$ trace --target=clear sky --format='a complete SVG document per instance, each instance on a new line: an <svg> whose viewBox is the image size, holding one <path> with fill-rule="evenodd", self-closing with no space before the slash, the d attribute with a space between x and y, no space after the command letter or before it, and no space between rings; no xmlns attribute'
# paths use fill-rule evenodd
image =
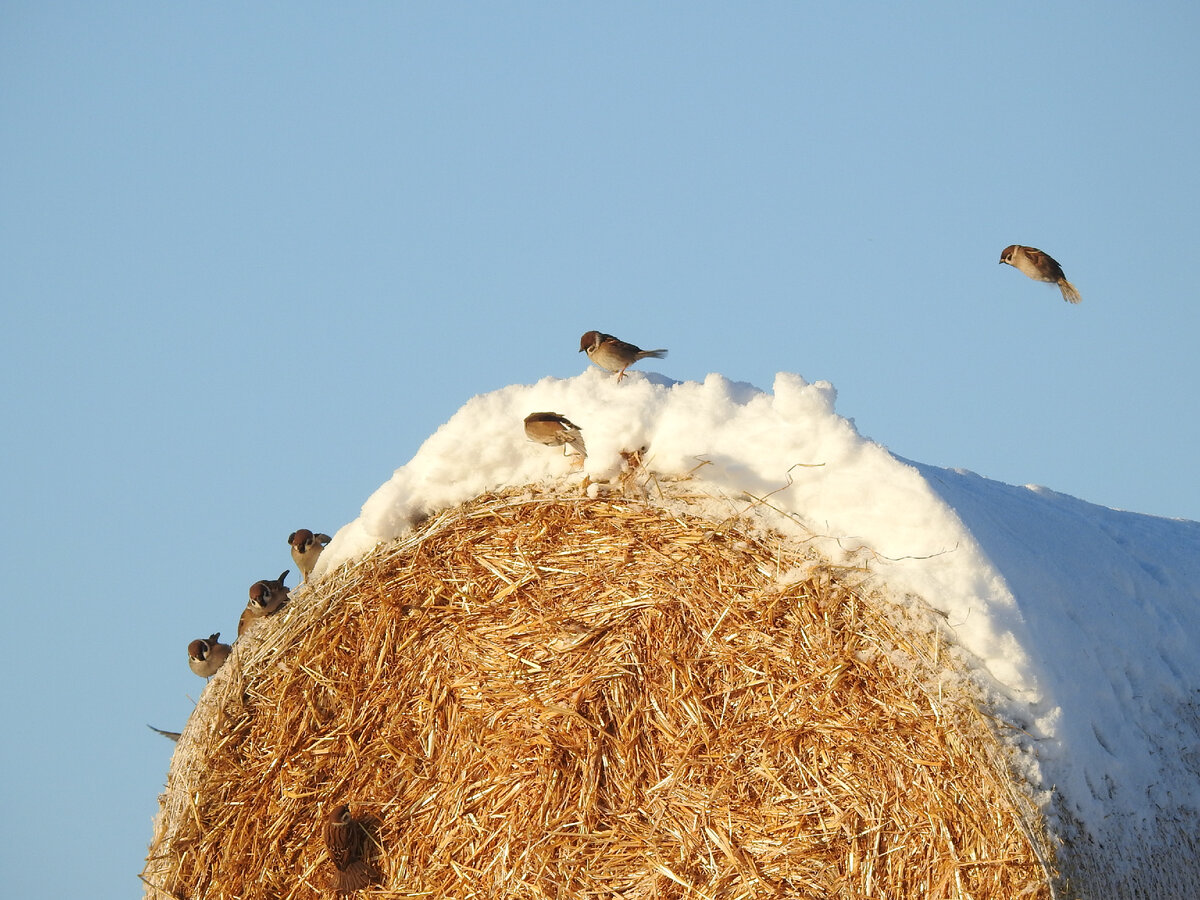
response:
<svg viewBox="0 0 1200 900"><path fill-rule="evenodd" d="M780 369L837 386L839 411L897 455L1017 484L1036 482L1098 504L1199 520L1195 257L1200 241L1200 7L1193 3L810 4L806 3L69 3L0 3L0 380L5 434L0 509L11 560L0 581L11 647L5 674L0 895L119 897L134 893L172 746L143 727L181 728L203 683L186 668L186 643L217 629L231 637L250 583L290 566L285 537L299 526L331 533L472 394L580 371L579 334L593 327L671 354L653 369L683 380L715 372L767 388ZM997 260L1011 242L1051 252L1084 296L1078 308Z"/></svg>

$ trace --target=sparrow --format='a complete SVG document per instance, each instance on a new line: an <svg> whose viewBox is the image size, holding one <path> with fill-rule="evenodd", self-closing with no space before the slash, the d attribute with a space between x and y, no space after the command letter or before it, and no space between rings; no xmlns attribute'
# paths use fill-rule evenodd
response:
<svg viewBox="0 0 1200 900"><path fill-rule="evenodd" d="M159 729L148 724L147 727L159 734L173 741L177 742L181 736L181 732L175 732Z"/></svg>
<svg viewBox="0 0 1200 900"><path fill-rule="evenodd" d="M307 529L299 529L291 534L288 539L291 550L291 554L300 571L302 582L306 582L323 549L333 539L322 533L314 533Z"/></svg>
<svg viewBox="0 0 1200 900"><path fill-rule="evenodd" d="M239 638L251 620L269 615L277 611L288 600L289 590L284 584L284 580L291 570L285 570L275 581L263 580L254 583L249 590L249 601L239 620L238 632Z"/></svg>
<svg viewBox="0 0 1200 900"><path fill-rule="evenodd" d="M525 433L530 440L552 447L564 446L564 455L568 454L568 448L572 448L579 456L586 457L586 449L579 427L562 415L552 412L535 412L527 416L524 420Z"/></svg>
<svg viewBox="0 0 1200 900"><path fill-rule="evenodd" d="M646 351L611 335L595 331L590 331L582 335L580 345L580 352L586 352L590 360L601 368L617 373L618 382L624 377L626 368L637 361L646 358L664 358L668 351L664 349Z"/></svg>
<svg viewBox="0 0 1200 900"><path fill-rule="evenodd" d="M219 642L220 633L215 633L206 639L198 639L191 642L188 646L189 666L194 673L202 677L208 678L214 675L232 651L230 645Z"/></svg>
<svg viewBox="0 0 1200 900"><path fill-rule="evenodd" d="M1059 263L1042 251L1032 247L1017 245L1010 245L1004 249L998 263L1011 265L1032 279L1043 282L1058 284L1064 300L1071 303L1079 303L1081 299L1079 292L1066 278Z"/></svg>
<svg viewBox="0 0 1200 900"><path fill-rule="evenodd" d="M333 810L327 818L324 827L324 835L328 854L336 870L330 880L330 890L342 893L361 889L380 878L380 873L364 856L367 846L367 835L362 823L351 816L348 805L342 804Z"/></svg>

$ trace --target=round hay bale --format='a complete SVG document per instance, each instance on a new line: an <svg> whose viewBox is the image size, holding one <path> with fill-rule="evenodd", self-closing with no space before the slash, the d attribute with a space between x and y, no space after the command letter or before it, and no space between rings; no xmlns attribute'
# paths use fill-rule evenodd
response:
<svg viewBox="0 0 1200 900"><path fill-rule="evenodd" d="M855 589L852 572L838 572L782 539L735 520L718 524L654 504L533 495L488 496L437 516L414 533L295 592L284 612L255 624L205 691L177 747L143 877L153 898L309 898L329 895L333 869L323 836L325 818L343 803L363 826L369 861L380 877L362 894L381 897L644 898L1050 898L1051 890L1033 808L1011 785L994 738L968 695L944 696L936 640L899 629L880 600Z"/></svg>

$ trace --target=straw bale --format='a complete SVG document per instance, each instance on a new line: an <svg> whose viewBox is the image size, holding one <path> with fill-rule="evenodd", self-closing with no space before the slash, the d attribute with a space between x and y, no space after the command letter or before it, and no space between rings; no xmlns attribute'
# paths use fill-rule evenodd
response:
<svg viewBox="0 0 1200 900"><path fill-rule="evenodd" d="M253 626L209 685L177 746L144 875L150 897L303 899L331 895L322 821L341 802L368 826L370 858L383 877L363 895L399 898L805 898L1050 898L1043 846L1033 809L1011 785L995 741L969 695L941 696L929 637L902 632L850 578L780 538L734 520L720 524L648 503L538 495L487 496L436 516L409 536L294 592L288 609Z"/></svg>

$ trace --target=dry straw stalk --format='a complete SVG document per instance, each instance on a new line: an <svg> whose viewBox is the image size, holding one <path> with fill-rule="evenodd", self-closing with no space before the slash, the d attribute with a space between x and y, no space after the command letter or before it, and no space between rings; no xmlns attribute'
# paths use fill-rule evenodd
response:
<svg viewBox="0 0 1200 900"><path fill-rule="evenodd" d="M1029 809L997 761L996 744L968 696L940 697L931 638L903 633L840 573L776 537L635 502L532 496L487 496L439 516L408 537L299 591L286 611L255 626L207 689L177 747L145 872L149 896L296 900L330 895L321 821L340 802L368 822L373 858L384 878L363 896L403 898L873 898L1050 898Z"/></svg>

